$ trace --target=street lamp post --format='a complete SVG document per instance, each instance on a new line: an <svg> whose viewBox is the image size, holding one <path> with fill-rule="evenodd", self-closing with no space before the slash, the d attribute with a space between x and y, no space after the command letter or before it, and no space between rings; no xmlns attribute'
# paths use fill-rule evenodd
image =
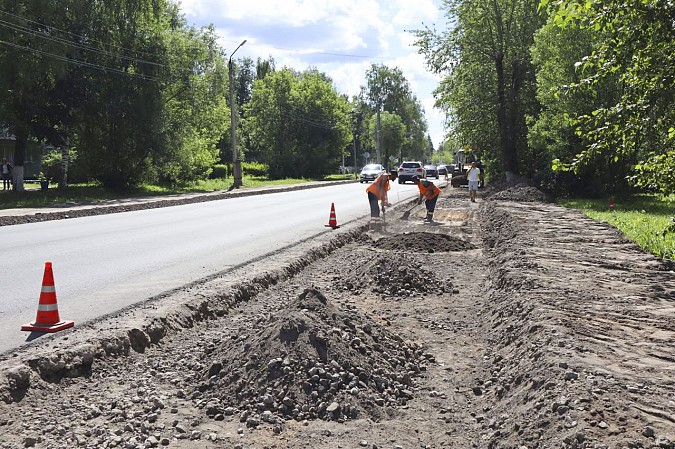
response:
<svg viewBox="0 0 675 449"><path fill-rule="evenodd" d="M240 47L244 45L247 41L243 40L239 46L233 51L229 58L228 67L229 89L231 116L231 138L232 156L233 188L237 188L242 186L242 176L241 163L237 149L236 128L236 105L234 97L234 89L233 68L232 57Z"/></svg>

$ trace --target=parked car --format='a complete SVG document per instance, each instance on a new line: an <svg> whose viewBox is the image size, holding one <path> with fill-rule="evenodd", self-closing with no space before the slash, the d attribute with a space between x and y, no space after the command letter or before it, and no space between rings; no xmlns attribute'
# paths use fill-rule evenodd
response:
<svg viewBox="0 0 675 449"><path fill-rule="evenodd" d="M415 161L407 161L402 163L399 167L398 172L398 180L399 184L403 184L407 181L412 181L414 177L420 179L426 177L425 171L422 163Z"/></svg>
<svg viewBox="0 0 675 449"><path fill-rule="evenodd" d="M438 169L436 165L428 164L430 165L425 165L424 168L426 172L426 177L429 178L434 178L439 179L439 173Z"/></svg>
<svg viewBox="0 0 675 449"><path fill-rule="evenodd" d="M445 165L442 164L437 166L439 176L447 176L450 174L446 165Z"/></svg>
<svg viewBox="0 0 675 449"><path fill-rule="evenodd" d="M383 166L379 164L369 164L364 166L360 173L359 181L362 183L366 182L373 181L381 174L386 172Z"/></svg>

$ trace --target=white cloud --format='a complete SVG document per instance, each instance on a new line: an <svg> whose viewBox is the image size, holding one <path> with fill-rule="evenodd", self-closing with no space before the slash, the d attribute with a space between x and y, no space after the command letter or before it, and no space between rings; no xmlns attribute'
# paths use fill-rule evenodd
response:
<svg viewBox="0 0 675 449"><path fill-rule="evenodd" d="M365 83L365 74L371 64L384 64L391 67L399 67L410 83L413 92L424 106L432 140L437 147L443 137L442 116L433 106L432 92L437 86L440 79L426 70L423 58L412 44L415 38L406 30L422 28L422 23L438 22L440 0L203 0L180 0L181 8L189 23L198 27L213 23L221 37L221 43L229 53L245 38L248 42L237 51L236 57L264 58L273 57L279 66L288 66L300 70L315 67L331 76L339 91L351 96L358 93L361 85Z"/></svg>

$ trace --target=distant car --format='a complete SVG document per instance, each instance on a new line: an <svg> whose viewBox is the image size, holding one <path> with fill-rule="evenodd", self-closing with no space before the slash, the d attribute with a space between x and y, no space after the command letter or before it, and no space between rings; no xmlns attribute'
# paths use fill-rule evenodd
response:
<svg viewBox="0 0 675 449"><path fill-rule="evenodd" d="M440 176L447 176L450 174L446 165L437 165L439 177Z"/></svg>
<svg viewBox="0 0 675 449"><path fill-rule="evenodd" d="M381 174L386 173L386 171L382 165L378 164L369 164L364 166L360 173L359 181L362 183L366 182L373 181Z"/></svg>
<svg viewBox="0 0 675 449"><path fill-rule="evenodd" d="M426 177L425 171L423 166L421 162L413 161L407 161L402 163L399 167L398 172L398 180L399 184L403 184L407 181L412 181L414 178L421 179Z"/></svg>
<svg viewBox="0 0 675 449"><path fill-rule="evenodd" d="M434 178L439 179L439 173L438 169L436 165L428 164L430 165L425 165L424 168L426 172L426 177L429 178Z"/></svg>

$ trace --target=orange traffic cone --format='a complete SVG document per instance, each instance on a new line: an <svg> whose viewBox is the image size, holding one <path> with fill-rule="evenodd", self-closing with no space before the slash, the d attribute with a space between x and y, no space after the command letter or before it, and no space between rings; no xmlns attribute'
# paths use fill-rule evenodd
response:
<svg viewBox="0 0 675 449"><path fill-rule="evenodd" d="M336 229L340 227L337 223L334 204L333 202L331 205L330 217L329 218L329 223L324 226L327 227L331 227L332 229Z"/></svg>
<svg viewBox="0 0 675 449"><path fill-rule="evenodd" d="M36 319L34 323L28 323L20 327L22 331L55 332L74 326L74 321L61 321L59 316L51 262L46 262Z"/></svg>

